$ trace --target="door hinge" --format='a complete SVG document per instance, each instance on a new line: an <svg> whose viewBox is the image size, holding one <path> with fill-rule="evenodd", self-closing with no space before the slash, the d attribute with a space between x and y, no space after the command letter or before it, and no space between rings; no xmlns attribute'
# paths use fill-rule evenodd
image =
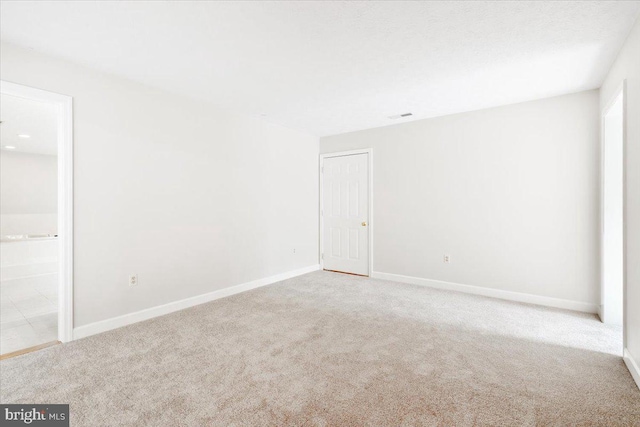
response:
<svg viewBox="0 0 640 427"><path fill-rule="evenodd" d="M324 259L324 254L321 254L321 259L325 260Z"/></svg>

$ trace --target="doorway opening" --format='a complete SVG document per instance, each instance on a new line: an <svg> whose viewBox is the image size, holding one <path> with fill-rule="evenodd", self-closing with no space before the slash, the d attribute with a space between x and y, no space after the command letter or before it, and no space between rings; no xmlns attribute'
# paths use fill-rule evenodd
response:
<svg viewBox="0 0 640 427"><path fill-rule="evenodd" d="M0 161L1 165L0 194L0 275L1 309L0 352L2 359L72 339L72 274L73 270L72 245L72 101L69 97L3 81L0 83L1 123Z"/></svg>
<svg viewBox="0 0 640 427"><path fill-rule="evenodd" d="M623 326L625 286L624 274L624 161L624 92L622 86L603 112L602 123L603 146L602 151L602 265L601 303L600 316L603 322L609 324Z"/></svg>

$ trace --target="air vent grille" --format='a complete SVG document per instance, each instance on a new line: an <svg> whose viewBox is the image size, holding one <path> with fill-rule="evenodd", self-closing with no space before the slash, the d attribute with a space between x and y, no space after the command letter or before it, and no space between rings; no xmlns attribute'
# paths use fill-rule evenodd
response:
<svg viewBox="0 0 640 427"><path fill-rule="evenodd" d="M408 112L409 113L398 114L400 115L389 116L389 119L397 119L412 116L412 113Z"/></svg>

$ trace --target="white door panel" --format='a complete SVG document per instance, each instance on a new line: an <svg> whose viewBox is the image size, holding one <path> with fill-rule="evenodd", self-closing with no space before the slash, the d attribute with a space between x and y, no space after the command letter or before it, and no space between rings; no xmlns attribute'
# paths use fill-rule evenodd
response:
<svg viewBox="0 0 640 427"><path fill-rule="evenodd" d="M623 190L624 186L623 170L624 165L623 120L623 96L621 92L612 106L604 116L603 174L602 249L602 305L601 314L603 323L618 325L623 325L624 293L624 216L623 212L624 200Z"/></svg>
<svg viewBox="0 0 640 427"><path fill-rule="evenodd" d="M325 158L323 164L324 168L322 176L323 182L323 229L324 269L364 275L368 275L369 265L369 199L369 188L368 153Z"/></svg>

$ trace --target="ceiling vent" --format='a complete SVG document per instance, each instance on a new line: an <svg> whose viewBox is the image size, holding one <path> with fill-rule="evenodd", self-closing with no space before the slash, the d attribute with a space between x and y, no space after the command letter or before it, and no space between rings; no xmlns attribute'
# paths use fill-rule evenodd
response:
<svg viewBox="0 0 640 427"><path fill-rule="evenodd" d="M389 116L389 119L395 119L407 117L412 116L412 113L408 112L410 113L405 113L397 115L391 116Z"/></svg>

